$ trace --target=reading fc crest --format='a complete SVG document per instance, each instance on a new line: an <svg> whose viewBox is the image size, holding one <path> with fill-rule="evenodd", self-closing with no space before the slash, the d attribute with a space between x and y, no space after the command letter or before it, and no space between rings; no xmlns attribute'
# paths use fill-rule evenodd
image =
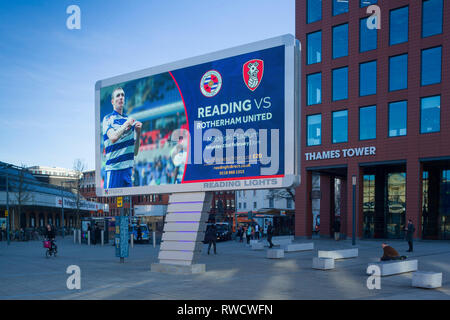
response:
<svg viewBox="0 0 450 320"><path fill-rule="evenodd" d="M218 72L214 70L209 70L211 71L206 72L201 79L200 84L200 88L203 95L207 97L212 97L216 95L220 90L222 85L222 78L219 72Z"/></svg>
<svg viewBox="0 0 450 320"><path fill-rule="evenodd" d="M243 65L243 76L244 82L248 88L252 91L254 91L259 85L262 79L263 75L264 68L264 64L263 60L258 59L254 59L247 62Z"/></svg>

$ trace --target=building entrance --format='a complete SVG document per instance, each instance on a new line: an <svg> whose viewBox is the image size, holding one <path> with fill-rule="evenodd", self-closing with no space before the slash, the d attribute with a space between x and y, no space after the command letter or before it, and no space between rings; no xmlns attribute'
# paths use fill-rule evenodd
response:
<svg viewBox="0 0 450 320"><path fill-rule="evenodd" d="M405 166L376 166L378 167L364 168L363 181L363 201L362 205L363 211L363 238L381 238L400 239L404 237L404 231L406 216L406 170Z"/></svg>
<svg viewBox="0 0 450 320"><path fill-rule="evenodd" d="M427 239L450 240L450 167L448 162L435 162L433 163L427 163L423 165L422 186L422 235L423 239Z"/></svg>

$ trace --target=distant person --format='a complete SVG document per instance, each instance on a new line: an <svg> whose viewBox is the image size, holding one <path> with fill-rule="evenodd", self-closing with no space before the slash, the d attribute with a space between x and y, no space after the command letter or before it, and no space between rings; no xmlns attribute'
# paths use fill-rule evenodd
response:
<svg viewBox="0 0 450 320"><path fill-rule="evenodd" d="M138 225L137 228L137 241L142 241L142 229L140 225Z"/></svg>
<svg viewBox="0 0 450 320"><path fill-rule="evenodd" d="M124 112L125 94L123 89L119 87L112 92L111 98L111 102L113 106L113 112L105 116L102 123L103 140L104 140L106 164L105 166L106 176L104 189L112 188L132 187L132 178L134 162L134 158L138 155L140 143L140 136L142 127L142 123L133 119L128 117Z"/></svg>
<svg viewBox="0 0 450 320"><path fill-rule="evenodd" d="M408 223L405 229L406 233L406 239L408 243L409 247L410 248L406 251L409 252L413 252L413 237L415 230L415 228L413 224L411 219L408 219Z"/></svg>
<svg viewBox="0 0 450 320"><path fill-rule="evenodd" d="M251 237L252 233L252 229L251 225L248 225L246 233L247 240L247 244L250 244Z"/></svg>
<svg viewBox="0 0 450 320"><path fill-rule="evenodd" d="M241 225L238 229L239 242L242 243L243 241L244 231Z"/></svg>
<svg viewBox="0 0 450 320"><path fill-rule="evenodd" d="M209 225L206 231L205 239L208 244L208 249L207 253L209 256L211 247L213 244L214 250L214 254L218 253L216 252L217 228L214 222L210 225Z"/></svg>
<svg viewBox="0 0 450 320"><path fill-rule="evenodd" d="M336 241L338 241L340 237L340 226L341 228L340 218L338 217L336 217L334 223L334 237Z"/></svg>
<svg viewBox="0 0 450 320"><path fill-rule="evenodd" d="M255 237L258 241L260 238L260 233L259 233L260 231L259 224L256 224L255 227Z"/></svg>
<svg viewBox="0 0 450 320"><path fill-rule="evenodd" d="M54 242L55 238L56 238L56 234L54 230L50 224L47 224L47 226L45 230L44 235L48 240L49 242L50 240L50 245L51 245L50 249L54 248L56 246Z"/></svg>
<svg viewBox="0 0 450 320"><path fill-rule="evenodd" d="M392 247L385 243L382 244L383 251L383 255L380 259L381 261L398 260L404 260L408 257L404 256L400 256L398 252Z"/></svg>
<svg viewBox="0 0 450 320"><path fill-rule="evenodd" d="M274 246L272 242L273 232L272 222L270 221L268 221L267 234L267 240L269 243L269 248L272 248Z"/></svg>

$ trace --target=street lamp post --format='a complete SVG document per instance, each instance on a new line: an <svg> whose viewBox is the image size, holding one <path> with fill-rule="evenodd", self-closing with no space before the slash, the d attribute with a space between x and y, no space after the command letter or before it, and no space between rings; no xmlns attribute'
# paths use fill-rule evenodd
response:
<svg viewBox="0 0 450 320"><path fill-rule="evenodd" d="M355 197L356 191L356 175L353 175L352 178L352 193L353 203L352 208L353 206L352 213L352 245L355 245L356 241L356 220L356 201Z"/></svg>
<svg viewBox="0 0 450 320"><path fill-rule="evenodd" d="M62 237L64 240L65 232L64 215L64 201L63 186L63 182L61 182L61 191L62 207Z"/></svg>
<svg viewBox="0 0 450 320"><path fill-rule="evenodd" d="M8 173L6 170L6 195L7 199L6 206L8 215L6 220L7 228L7 244L10 245L10 226L9 219L10 221L9 212L9 190Z"/></svg>

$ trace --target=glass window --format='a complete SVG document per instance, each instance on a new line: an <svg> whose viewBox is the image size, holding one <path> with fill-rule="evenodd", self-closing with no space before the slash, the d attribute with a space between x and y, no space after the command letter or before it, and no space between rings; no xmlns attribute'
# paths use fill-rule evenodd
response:
<svg viewBox="0 0 450 320"><path fill-rule="evenodd" d="M307 145L310 146L320 145L321 143L321 114L317 114L315 115L311 115L307 116Z"/></svg>
<svg viewBox="0 0 450 320"><path fill-rule="evenodd" d="M443 11L443 0L424 0L422 7L422 37L427 37L442 33Z"/></svg>
<svg viewBox="0 0 450 320"><path fill-rule="evenodd" d="M321 62L321 54L322 48L321 50L322 33L323 32L319 31L307 35L307 64L312 64Z"/></svg>
<svg viewBox="0 0 450 320"><path fill-rule="evenodd" d="M345 56L349 55L348 54L348 24L345 24L333 27L333 49L332 47L333 55L333 59Z"/></svg>
<svg viewBox="0 0 450 320"><path fill-rule="evenodd" d="M360 6L361 8L364 7L374 4L378 3L377 2L377 0L360 0Z"/></svg>
<svg viewBox="0 0 450 320"><path fill-rule="evenodd" d="M317 73L315 74L311 74L307 76L307 88L308 92L307 101L307 105L321 104L321 73Z"/></svg>
<svg viewBox="0 0 450 320"><path fill-rule="evenodd" d="M367 26L367 22L368 18L365 18L360 20L360 52L364 52L378 48L377 47L377 29L369 29Z"/></svg>
<svg viewBox="0 0 450 320"><path fill-rule="evenodd" d="M348 98L348 67L342 67L344 68L334 69L332 72L333 79L332 80L332 87L333 93L332 91L333 101L334 101L346 99Z"/></svg>
<svg viewBox="0 0 450 320"><path fill-rule="evenodd" d="M369 95L376 94L376 90L377 86L376 84L377 80L377 65L376 61L370 61L372 62L368 62L360 64L360 96L364 96Z"/></svg>
<svg viewBox="0 0 450 320"><path fill-rule="evenodd" d="M390 11L390 45L393 45L409 41L408 40L408 16L409 10L408 6L401 8Z"/></svg>
<svg viewBox="0 0 450 320"><path fill-rule="evenodd" d="M367 107L361 107L359 115L360 115L359 120L359 136L360 140L376 139L376 106L369 106Z"/></svg>
<svg viewBox="0 0 450 320"><path fill-rule="evenodd" d="M348 112L347 110L343 110L341 111L337 111L332 113L332 132L333 138L332 136L333 143L337 143L346 142L348 141Z"/></svg>
<svg viewBox="0 0 450 320"><path fill-rule="evenodd" d="M421 133L425 133L438 132L440 131L440 96L434 96L421 99Z"/></svg>
<svg viewBox="0 0 450 320"><path fill-rule="evenodd" d="M389 58L389 91L393 91L398 90L405 89L407 88L408 68L408 55L406 54L392 57Z"/></svg>
<svg viewBox="0 0 450 320"><path fill-rule="evenodd" d="M348 0L333 0L333 16L348 12Z"/></svg>
<svg viewBox="0 0 450 320"><path fill-rule="evenodd" d="M402 101L389 104L389 137L404 136L407 134L407 101Z"/></svg>
<svg viewBox="0 0 450 320"><path fill-rule="evenodd" d="M318 21L322 19L322 0L307 0L307 23L310 23Z"/></svg>
<svg viewBox="0 0 450 320"><path fill-rule="evenodd" d="M422 86L434 84L441 82L441 64L442 60L441 58L442 50L442 46L433 48L422 50L421 81Z"/></svg>

